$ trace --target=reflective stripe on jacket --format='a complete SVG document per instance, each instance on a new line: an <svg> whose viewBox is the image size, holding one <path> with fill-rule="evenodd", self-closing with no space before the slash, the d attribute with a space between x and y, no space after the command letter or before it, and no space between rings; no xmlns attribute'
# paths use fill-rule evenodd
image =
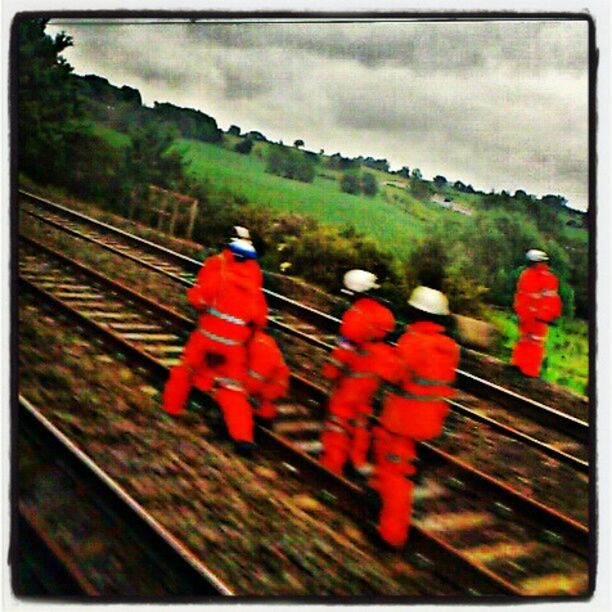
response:
<svg viewBox="0 0 612 612"><path fill-rule="evenodd" d="M545 322L552 321L561 315L562 305L558 292L558 279L545 263L539 263L524 270L518 280L513 307L520 319L539 319Z"/></svg>
<svg viewBox="0 0 612 612"><path fill-rule="evenodd" d="M250 260L238 263L229 249L225 249L219 254L208 258L204 263L198 275L196 284L187 291L188 301L201 312L199 319L200 330L212 339L219 338L224 340L217 340L224 344L244 343L251 335L252 331L251 327L264 327L267 316L267 306L262 290L262 274L257 262Z"/></svg>

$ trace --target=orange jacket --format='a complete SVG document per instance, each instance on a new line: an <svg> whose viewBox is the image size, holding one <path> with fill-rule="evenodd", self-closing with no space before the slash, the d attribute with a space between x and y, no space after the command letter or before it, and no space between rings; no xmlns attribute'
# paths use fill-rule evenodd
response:
<svg viewBox="0 0 612 612"><path fill-rule="evenodd" d="M355 301L355 303L344 313L340 327L340 334L345 338L358 345L368 341L381 340L394 329L395 321L393 314L390 310L375 300L367 297L362 297Z"/></svg>
<svg viewBox="0 0 612 612"><path fill-rule="evenodd" d="M387 380L398 385L402 391L387 395L384 401L380 421L384 428L393 433L410 437L417 440L434 438L441 433L444 420L448 412L448 406L444 400L453 396L455 391L451 386L454 382L459 361L459 348L456 342L444 334L444 327L433 322L421 321L408 326L397 345L395 367L391 368Z"/></svg>
<svg viewBox="0 0 612 612"><path fill-rule="evenodd" d="M289 387L289 381L290 371L285 362L282 353L273 338L261 331L257 331L247 345L247 359L248 365L247 378L245 384L248 393L261 399L271 401L286 395Z"/></svg>
<svg viewBox="0 0 612 612"><path fill-rule="evenodd" d="M197 277L196 284L187 290L187 300L201 312L199 319L199 329L212 339L228 345L242 344L250 337L253 327L265 327L267 316L267 306L262 290L262 273L257 263L252 260L237 262L230 250L225 248L222 252L206 259Z"/></svg>
<svg viewBox="0 0 612 612"><path fill-rule="evenodd" d="M381 377L386 376L392 354L392 348L380 341L394 328L395 322L394 317L390 310L371 298L360 298L344 313L340 327L341 336L338 346L332 350L323 367L322 374L329 379L338 380L338 385L334 394L335 398L353 401L360 399L367 403L378 386Z"/></svg>
<svg viewBox="0 0 612 612"><path fill-rule="evenodd" d="M545 263L538 263L526 269L521 273L517 285L513 307L519 318L523 320L532 319L538 319L544 322L552 321L560 316L562 309L562 304L558 292L558 279Z"/></svg>
<svg viewBox="0 0 612 612"><path fill-rule="evenodd" d="M337 382L333 395L335 402L353 402L368 403L380 384L381 379L387 377L394 364L393 355L393 349L390 345L380 342L366 342L359 346L351 346L344 342L342 346L334 348L328 357L322 371L323 375Z"/></svg>

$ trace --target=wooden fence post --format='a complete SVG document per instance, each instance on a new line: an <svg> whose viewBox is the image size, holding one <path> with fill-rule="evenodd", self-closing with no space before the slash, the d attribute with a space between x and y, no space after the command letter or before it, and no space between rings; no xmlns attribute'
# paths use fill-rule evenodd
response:
<svg viewBox="0 0 612 612"><path fill-rule="evenodd" d="M190 210L188 227L186 233L186 238L190 240L192 239L194 224L198 209L198 200L194 199Z"/></svg>

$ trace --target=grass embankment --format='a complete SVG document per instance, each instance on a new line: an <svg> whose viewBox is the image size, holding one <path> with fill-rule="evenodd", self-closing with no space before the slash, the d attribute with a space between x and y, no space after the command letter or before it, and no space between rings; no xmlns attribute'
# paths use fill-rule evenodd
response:
<svg viewBox="0 0 612 612"><path fill-rule="evenodd" d="M542 371L541 378L551 383L567 388L584 395L588 395L589 362L588 322L579 319L571 320L560 318L554 324L550 326L546 343L546 355ZM501 339L495 356L509 363L513 347L518 339L518 328L516 317L508 311L495 309L487 311L486 318L500 330Z"/></svg>

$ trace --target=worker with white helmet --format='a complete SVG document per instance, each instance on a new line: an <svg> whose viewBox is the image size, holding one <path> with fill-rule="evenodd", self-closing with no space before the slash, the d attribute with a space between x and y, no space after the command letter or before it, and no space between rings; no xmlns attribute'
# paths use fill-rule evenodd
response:
<svg viewBox="0 0 612 612"><path fill-rule="evenodd" d="M450 311L447 298L442 292L426 286L419 286L412 293L408 302L411 308L411 322L398 342L395 353L395 362L385 379L395 385L393 391L385 396L378 424L374 431L374 447L375 469L369 484L380 496L381 507L377 528L378 536L389 546L399 548L405 544L408 537L414 484L410 479L415 476L416 442L435 438L440 434L449 408L444 399L454 396L453 385L459 360L459 346L444 333Z"/></svg>
<svg viewBox="0 0 612 612"><path fill-rule="evenodd" d="M246 378L247 362L246 346L254 331L265 327L267 316L267 306L262 290L262 273L257 263L257 254L247 229L236 225L231 233L228 245L218 254L207 258L198 274L196 282L187 292L188 301L199 312L198 327L191 335L185 347L180 364L172 368L164 393L164 409L171 414L178 414L182 411L194 381L200 389L211 392L220 406L230 436L236 443L237 451L248 455L253 447L253 423L252 410L246 395L244 384Z"/></svg>
<svg viewBox="0 0 612 612"><path fill-rule="evenodd" d="M339 345L333 349L323 369L323 375L335 382L335 388L329 400L328 411L321 440L323 448L321 463L333 472L341 474L347 460L358 473L365 467L370 442L369 422L372 411L372 398L380 383L382 371L392 349L382 341L395 327L394 315L374 293L379 287L376 276L371 272L355 269L344 274L344 292L350 294L354 301L341 319Z"/></svg>
<svg viewBox="0 0 612 612"><path fill-rule="evenodd" d="M518 281L513 306L519 320L519 338L513 350L511 364L519 369L526 376L535 377L539 376L545 350L545 342L548 330L548 324L553 321L561 315L562 305L558 292L558 279L548 266L549 257L544 251L537 249L531 249L526 252L528 266L521 274Z"/></svg>

